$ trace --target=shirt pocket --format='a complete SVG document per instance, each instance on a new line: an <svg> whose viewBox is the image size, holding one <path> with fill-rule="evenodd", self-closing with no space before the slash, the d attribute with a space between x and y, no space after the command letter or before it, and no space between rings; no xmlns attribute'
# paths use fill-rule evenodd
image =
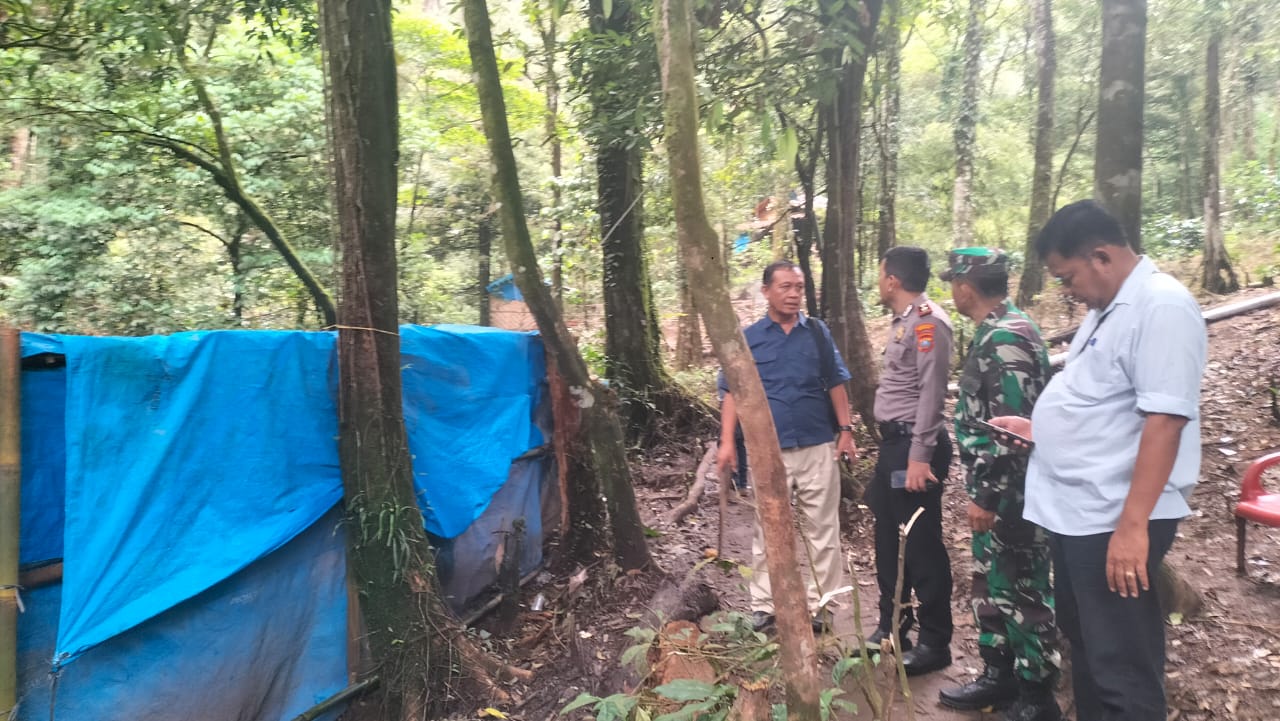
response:
<svg viewBox="0 0 1280 721"><path fill-rule="evenodd" d="M1068 386L1077 397L1090 401L1100 401L1126 393L1132 392L1132 385L1122 365L1120 356L1102 353L1093 348L1087 348L1071 361L1065 375Z"/></svg>

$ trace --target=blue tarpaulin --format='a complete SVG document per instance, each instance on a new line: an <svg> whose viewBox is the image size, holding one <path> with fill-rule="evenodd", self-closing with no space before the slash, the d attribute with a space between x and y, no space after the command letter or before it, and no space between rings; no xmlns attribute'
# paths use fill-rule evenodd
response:
<svg viewBox="0 0 1280 721"><path fill-rule="evenodd" d="M41 604L41 614L58 607L53 667L63 674L91 658L112 657L127 639L142 639L181 607L197 613L238 579L247 577L318 523L341 497L337 444L335 335L322 332L219 331L141 338L23 335L23 357L64 356L65 368L29 362L23 373L23 564L63 558L63 582L54 600ZM514 472L511 461L544 442L535 421L545 375L541 343L535 335L461 326L401 327L405 411L415 482L428 532L445 541L468 531ZM540 477L521 470L519 491L485 526L507 527L513 517L535 511ZM137 653L186 653L186 638L127 643ZM294 603L281 597L279 610L269 603L244 622L251 626ZM467 556L458 566L486 562ZM258 712L243 718L279 718Z"/></svg>

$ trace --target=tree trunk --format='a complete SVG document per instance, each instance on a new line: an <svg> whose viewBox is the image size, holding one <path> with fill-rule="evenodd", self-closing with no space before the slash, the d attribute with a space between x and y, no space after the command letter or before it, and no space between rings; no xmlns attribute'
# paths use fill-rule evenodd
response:
<svg viewBox="0 0 1280 721"><path fill-rule="evenodd" d="M32 134L29 128L19 127L13 131L10 141L9 156L10 166L8 176L0 184L0 188L9 189L18 188L23 185L26 172L26 167L30 158L32 142Z"/></svg>
<svg viewBox="0 0 1280 721"><path fill-rule="evenodd" d="M1031 307L1043 289L1044 269L1035 245L1035 239L1053 211L1051 201L1053 174L1053 138L1055 103L1056 50L1052 19L1052 0L1032 0L1033 25L1038 62L1037 73L1037 110L1034 146L1034 168L1024 266L1017 296L1017 304L1024 308Z"/></svg>
<svg viewBox="0 0 1280 721"><path fill-rule="evenodd" d="M695 298L737 406L756 481L759 522L764 530L766 554L776 609L780 655L789 719L816 720L819 716L819 686L815 640L809 622L804 588L795 554L795 533L785 472L772 419L756 367L733 310L724 278L718 239L707 218L703 199L698 144L697 98L694 81L692 16L688 0L663 0L659 4L658 38L664 101L666 144L670 167L673 205L682 257L688 269Z"/></svg>
<svg viewBox="0 0 1280 721"><path fill-rule="evenodd" d="M843 50L835 49L827 53L828 62L839 73L835 95L824 107L830 149L827 161L828 208L822 249L823 271L823 310L837 347L851 370L850 395L851 404L871 433L875 434L874 405L877 371L863 317L855 277L855 226L859 215L856 176L859 166L861 101L867 57L858 53L847 65L842 62ZM863 16L858 7L843 3L828 3L824 0L823 7L840 6L835 18L842 26L858 27L863 49L870 50L881 7L879 0L871 0L863 4L869 15Z"/></svg>
<svg viewBox="0 0 1280 721"><path fill-rule="evenodd" d="M985 0L970 0L967 23L963 44L964 62L960 103L954 129L956 165L953 193L953 247L972 247L974 240L974 214L972 198L978 100L978 83L981 66L982 28Z"/></svg>
<svg viewBox="0 0 1280 721"><path fill-rule="evenodd" d="M805 279L806 311L812 317L818 317L820 313L817 297L817 289L812 268L812 255L817 243L817 218L814 207L816 188L815 178L818 161L821 156L824 130L820 112L817 117L817 126L814 133L807 160L802 160L801 152L798 148L794 162L796 172L804 193L804 216L800 222L800 226L796 235L796 250L797 262Z"/></svg>
<svg viewBox="0 0 1280 721"><path fill-rule="evenodd" d="M630 108L635 99L615 88L635 86L635 67L626 60L628 49L619 49L620 61L600 63L591 70L589 95L598 130L592 138L597 160L597 192L603 262L603 296L605 309L607 374L619 390L627 432L632 439L645 439L657 432L659 418L671 419L693 403L671 381L663 366L660 350L660 330L652 296L644 239L643 208L643 148L631 137L620 136L609 129L615 118ZM637 12L628 0L614 0L606 18L603 0L591 0L588 7L591 32L636 37Z"/></svg>
<svg viewBox="0 0 1280 721"><path fill-rule="evenodd" d="M699 320L689 285L687 270L679 263L677 268L680 300L680 315L677 324L677 335L675 361L675 368L682 371L701 366L703 343Z"/></svg>
<svg viewBox="0 0 1280 721"><path fill-rule="evenodd" d="M1217 0L1209 0L1207 9L1209 34L1206 53L1205 101L1205 123L1206 131L1204 151L1204 251L1202 284L1207 292L1222 294L1239 290L1239 284L1226 251L1222 231L1221 212L1219 144L1221 137L1220 89L1219 60L1221 36Z"/></svg>
<svg viewBox="0 0 1280 721"><path fill-rule="evenodd" d="M896 199L900 145L901 48L901 0L890 0L888 4L889 13L885 36L880 45L884 58L885 68L880 129L880 164L877 225L877 258L883 257L888 250L896 245Z"/></svg>
<svg viewBox="0 0 1280 721"><path fill-rule="evenodd" d="M1102 39L1094 178L1095 196L1119 220L1128 241L1137 252L1141 252L1141 218L1144 64L1147 7L1146 0L1102 0Z"/></svg>
<svg viewBox="0 0 1280 721"><path fill-rule="evenodd" d="M492 326L491 311L491 303L488 287L491 281L492 228L490 216L486 215L479 220L476 229L477 234L478 274L478 296L479 326Z"/></svg>
<svg viewBox="0 0 1280 721"><path fill-rule="evenodd" d="M527 224L491 35L489 14L485 0L463 1L465 29L485 133L494 169L493 185L502 224L502 234L510 266L514 269L514 278L535 319L549 356L583 410L583 427L595 474L606 501L615 557L624 569L644 568L651 560L637 509L625 454L625 444L611 392L591 380L586 366L552 296L543 282Z"/></svg>
<svg viewBox="0 0 1280 721"><path fill-rule="evenodd" d="M342 254L342 306L338 345L340 452L348 526L349 552L375 672L382 678L382 709L368 715L396 720L420 718L443 710L456 657L447 635L438 633L436 623L449 624L438 595L432 559L412 485L412 473L402 412L395 248L396 159L398 136L395 63L391 37L391 4L348 0L322 0L320 18L330 86L329 105L338 228Z"/></svg>
<svg viewBox="0 0 1280 721"><path fill-rule="evenodd" d="M556 66L558 42L558 12L554 7L547 10L545 27L540 24L539 29L543 44L543 60L545 68L544 91L546 108L545 129L550 147L550 158L553 181L552 190L552 205L554 212L552 232L553 237L552 287L554 298L558 306L563 307L563 243L561 209L562 198L561 179L563 174L562 163L562 143L559 133L559 117L560 88L558 71ZM551 0L552 6L561 0Z"/></svg>

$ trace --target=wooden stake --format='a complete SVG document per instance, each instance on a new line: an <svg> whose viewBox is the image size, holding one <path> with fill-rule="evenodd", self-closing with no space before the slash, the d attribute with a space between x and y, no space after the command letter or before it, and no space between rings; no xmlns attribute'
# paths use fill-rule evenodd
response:
<svg viewBox="0 0 1280 721"><path fill-rule="evenodd" d="M16 705L17 633L17 618L19 609L18 582L21 467L20 460L20 334L15 328L0 328L0 717L7 718Z"/></svg>

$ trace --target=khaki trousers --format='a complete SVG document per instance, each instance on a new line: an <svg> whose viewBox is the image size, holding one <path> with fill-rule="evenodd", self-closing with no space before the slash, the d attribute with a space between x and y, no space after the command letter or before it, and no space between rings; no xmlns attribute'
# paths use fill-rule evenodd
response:
<svg viewBox="0 0 1280 721"><path fill-rule="evenodd" d="M807 597L810 613L817 613L819 601L822 595L839 587L842 579L842 563L839 533L839 515L840 489L839 474L835 459L835 442L781 450L789 487L793 491L803 549L797 561L810 569ZM773 613L774 607L764 548L763 530L757 512L752 549L752 573L749 583L752 610Z"/></svg>

